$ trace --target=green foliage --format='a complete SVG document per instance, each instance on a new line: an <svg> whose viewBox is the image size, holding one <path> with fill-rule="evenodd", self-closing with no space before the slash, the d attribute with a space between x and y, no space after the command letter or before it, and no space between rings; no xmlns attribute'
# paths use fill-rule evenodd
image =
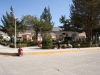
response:
<svg viewBox="0 0 100 75"><path fill-rule="evenodd" d="M23 43L19 44L16 44L16 46L17 48L22 47L27 47L27 44ZM8 45L10 46L8 47L15 48L14 44L12 43Z"/></svg>
<svg viewBox="0 0 100 75"><path fill-rule="evenodd" d="M22 47L26 47L38 45L37 44L36 42L25 42L27 43L23 42L25 43L17 43L16 46L17 48ZM9 47L14 48L14 44L12 42L9 46Z"/></svg>
<svg viewBox="0 0 100 75"><path fill-rule="evenodd" d="M45 49L52 49L52 41L51 36L47 33L46 32L43 36L42 43L42 48Z"/></svg>
<svg viewBox="0 0 100 75"><path fill-rule="evenodd" d="M36 41L32 41L32 42L29 40L24 40L22 43L26 44L27 48L29 46L33 46L37 45L37 42Z"/></svg>
<svg viewBox="0 0 100 75"><path fill-rule="evenodd" d="M71 9L70 13L71 15L70 16L71 20L71 24L75 26L75 29L76 27L78 31L85 31L86 33L87 39L90 43L92 35L92 30L97 27L99 26L100 28L100 15L99 17L100 13L100 0L72 0L73 3L70 7L70 11Z"/></svg>
<svg viewBox="0 0 100 75"><path fill-rule="evenodd" d="M27 46L34 46L38 44L35 42L27 42L27 44L26 42Z"/></svg>
<svg viewBox="0 0 100 75"><path fill-rule="evenodd" d="M23 42L24 43L31 42L31 40L23 39L22 43Z"/></svg>
<svg viewBox="0 0 100 75"><path fill-rule="evenodd" d="M78 43L80 43L80 46L81 48L88 47L90 46L88 42L72 42L72 44L73 48L77 48L78 47Z"/></svg>
<svg viewBox="0 0 100 75"><path fill-rule="evenodd" d="M12 42L10 45L9 43L9 47L14 48L15 48L14 44Z"/></svg>
<svg viewBox="0 0 100 75"><path fill-rule="evenodd" d="M36 46L37 44L38 43L34 41L32 42L29 40L23 40L25 41L20 41L22 42L18 41L17 40L16 45L17 49L19 47L23 47ZM12 43L8 46L14 48L14 44Z"/></svg>
<svg viewBox="0 0 100 75"><path fill-rule="evenodd" d="M19 20L15 18L13 11L13 8L11 6L10 10L11 12L10 13L6 12L6 15L3 15L1 19L1 21L3 24L4 25L0 25L0 31L2 31L6 33L10 36L14 35L15 29L15 22L16 22L16 29L18 33L19 31L22 32L26 29L26 26L24 25L22 19L20 22ZM15 21L15 20L16 20L16 21Z"/></svg>
<svg viewBox="0 0 100 75"><path fill-rule="evenodd" d="M47 8L45 7L43 12L41 16L40 15L40 20L42 23L43 30L41 31L51 31L53 27L54 23L52 21L51 23L52 17L50 13L50 8L49 7Z"/></svg>
<svg viewBox="0 0 100 75"><path fill-rule="evenodd" d="M38 31L39 33L41 26L42 28L41 24L41 21L36 17L38 16L26 15L22 17L23 20L25 25L27 26L27 30L34 30L36 33L35 32L36 38L37 41Z"/></svg>
<svg viewBox="0 0 100 75"><path fill-rule="evenodd" d="M7 42L3 42L5 41L1 42L1 46L2 45L6 46L7 44Z"/></svg>
<svg viewBox="0 0 100 75"><path fill-rule="evenodd" d="M41 16L40 15L40 19L39 20L37 16L27 15L22 17L23 20L25 25L26 25L29 30L34 30L35 31L36 39L37 40L38 33L40 32L41 34L41 30L43 32L51 31L54 24L53 23L52 21L51 23L52 18L50 12L50 8L46 9L48 8L44 8L44 10Z"/></svg>
<svg viewBox="0 0 100 75"><path fill-rule="evenodd" d="M27 44L25 43L20 43L22 44L17 44L16 46L17 48L22 47L27 47Z"/></svg>
<svg viewBox="0 0 100 75"><path fill-rule="evenodd" d="M62 28L62 31L76 31L76 27L75 29L74 25L71 24L70 19L66 19L66 17L65 16L61 16L60 20L59 18L60 23L64 24L63 25L58 27Z"/></svg>

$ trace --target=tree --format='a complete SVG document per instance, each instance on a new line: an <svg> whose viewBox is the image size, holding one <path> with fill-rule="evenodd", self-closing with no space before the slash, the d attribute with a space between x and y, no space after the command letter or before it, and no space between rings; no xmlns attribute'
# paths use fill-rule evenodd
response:
<svg viewBox="0 0 100 75"><path fill-rule="evenodd" d="M71 23L81 31L85 31L86 32L87 40L87 41L91 42L92 40L92 32L93 28L94 28L99 25L100 27L100 21L99 23L100 17L100 0L72 0L73 3L70 7L70 11L71 17L70 15L71 19Z"/></svg>
<svg viewBox="0 0 100 75"><path fill-rule="evenodd" d="M62 22L63 25L58 27L62 28L62 31L76 31L76 27L75 29L74 25L71 24L70 19L66 19L66 18L65 14L63 17L63 14L59 20L61 24Z"/></svg>
<svg viewBox="0 0 100 75"><path fill-rule="evenodd" d="M38 33L40 32L41 25L41 21L35 16L30 15L26 15L22 17L23 20L25 25L27 26L27 30L34 30L35 31L36 39L37 40Z"/></svg>
<svg viewBox="0 0 100 75"><path fill-rule="evenodd" d="M52 40L51 36L47 33L46 32L43 36L42 47L44 49L51 49L52 47Z"/></svg>
<svg viewBox="0 0 100 75"><path fill-rule="evenodd" d="M35 15L36 16L28 15L23 16L22 20L23 19L24 20L24 24L28 26L27 27L30 29L33 29L34 30L36 34L35 33L36 37L36 41L37 39L38 34L42 29L42 33L43 32L51 31L54 24L53 23L52 21L51 23L52 16L51 18L50 9L49 7L48 9L45 7L43 12L41 16L40 15L40 19Z"/></svg>
<svg viewBox="0 0 100 75"><path fill-rule="evenodd" d="M5 16L4 14L1 19L1 21L3 24L4 25L0 25L0 31L2 31L6 33L10 36L13 36L15 31L15 16L14 15L12 5L10 9L12 12L8 13L7 11ZM22 32L24 31L26 27L23 23L23 20L19 21L20 20L16 19L16 29L18 33L19 31Z"/></svg>
<svg viewBox="0 0 100 75"><path fill-rule="evenodd" d="M54 25L55 24L51 21L52 19L52 17L50 13L50 8L48 6L48 9L45 7L43 12L41 16L40 15L40 19L43 29L41 30L45 32L46 31L51 31Z"/></svg>

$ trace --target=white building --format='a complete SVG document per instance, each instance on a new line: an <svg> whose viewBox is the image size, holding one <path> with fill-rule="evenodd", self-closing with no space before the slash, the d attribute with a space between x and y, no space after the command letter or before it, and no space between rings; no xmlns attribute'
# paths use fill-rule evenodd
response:
<svg viewBox="0 0 100 75"><path fill-rule="evenodd" d="M0 36L4 36L3 37L2 41L3 40L9 41L10 40L10 36L8 36L8 34L1 31L0 32Z"/></svg>
<svg viewBox="0 0 100 75"><path fill-rule="evenodd" d="M50 34L53 40L54 39L55 40L60 38L62 34L67 34L62 36L65 36L73 38L72 39L72 41L79 41L77 40L83 41L84 40L85 42L86 36L85 32L81 33L69 31L61 31L62 29L58 27L54 27L50 33ZM24 39L28 39L32 40L32 36L34 36L35 32L34 30L27 30L27 31L23 33L19 33L18 37L19 36L22 37ZM38 37L38 41L42 40L41 39L41 36L39 32Z"/></svg>
<svg viewBox="0 0 100 75"><path fill-rule="evenodd" d="M72 41L80 41L78 40L83 41L87 40L86 39L86 33L84 32L81 33L69 31L61 31L62 29L58 27L54 27L52 30L52 35L53 33L52 37L53 35L57 37L55 38L58 39L60 38L60 35L66 36L64 37L68 36L66 37L71 37L72 39ZM64 34L66 34L66 35L62 35Z"/></svg>

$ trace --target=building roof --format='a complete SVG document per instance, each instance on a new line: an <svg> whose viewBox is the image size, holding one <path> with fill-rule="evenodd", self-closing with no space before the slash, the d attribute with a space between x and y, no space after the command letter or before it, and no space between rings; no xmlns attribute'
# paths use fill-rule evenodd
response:
<svg viewBox="0 0 100 75"><path fill-rule="evenodd" d="M0 34L7 36L7 33L5 33L1 31L0 30Z"/></svg>
<svg viewBox="0 0 100 75"><path fill-rule="evenodd" d="M56 34L54 33L50 33L50 35L56 36Z"/></svg>
<svg viewBox="0 0 100 75"><path fill-rule="evenodd" d="M63 29L59 27L53 27L52 31L59 31Z"/></svg>
<svg viewBox="0 0 100 75"><path fill-rule="evenodd" d="M84 36L86 39L86 33L84 32L80 33L79 32L79 36Z"/></svg>

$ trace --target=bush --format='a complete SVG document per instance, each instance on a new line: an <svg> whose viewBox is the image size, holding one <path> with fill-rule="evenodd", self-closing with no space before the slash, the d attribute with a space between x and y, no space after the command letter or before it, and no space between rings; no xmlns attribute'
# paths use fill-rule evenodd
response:
<svg viewBox="0 0 100 75"><path fill-rule="evenodd" d="M45 49L52 49L52 41L51 36L47 33L46 32L43 36L42 43L42 48Z"/></svg>
<svg viewBox="0 0 100 75"><path fill-rule="evenodd" d="M82 48L86 47L89 47L90 46L88 42L79 42L80 43L80 47L84 47ZM78 42L73 42L72 41L72 46L75 48L79 47L78 46Z"/></svg>
<svg viewBox="0 0 100 75"><path fill-rule="evenodd" d="M14 48L15 48L14 44L12 42L9 46L9 47Z"/></svg>
<svg viewBox="0 0 100 75"><path fill-rule="evenodd" d="M37 42L33 41L32 43L30 40L25 40L27 41L22 41L24 42L20 41L22 42L18 41L17 40L16 45L17 49L19 47L26 47L33 46L37 45ZM9 46L9 47L14 48L14 44L12 42Z"/></svg>
<svg viewBox="0 0 100 75"><path fill-rule="evenodd" d="M27 44L26 42L27 46L33 46L37 45L37 42L27 42Z"/></svg>
<svg viewBox="0 0 100 75"><path fill-rule="evenodd" d="M27 44L23 43L21 44L16 44L16 46L17 48L22 47L27 47ZM9 47L14 48L15 48L14 44L12 42L9 46Z"/></svg>
<svg viewBox="0 0 100 75"><path fill-rule="evenodd" d="M27 44L23 43L21 44L17 44L16 46L17 48L22 47L27 47Z"/></svg>
<svg viewBox="0 0 100 75"><path fill-rule="evenodd" d="M1 42L1 46L2 45L6 46L8 44L5 42Z"/></svg>
<svg viewBox="0 0 100 75"><path fill-rule="evenodd" d="M27 46L33 46L37 45L37 42L35 41L27 40L22 41L24 42L20 42L23 43L27 44Z"/></svg>

